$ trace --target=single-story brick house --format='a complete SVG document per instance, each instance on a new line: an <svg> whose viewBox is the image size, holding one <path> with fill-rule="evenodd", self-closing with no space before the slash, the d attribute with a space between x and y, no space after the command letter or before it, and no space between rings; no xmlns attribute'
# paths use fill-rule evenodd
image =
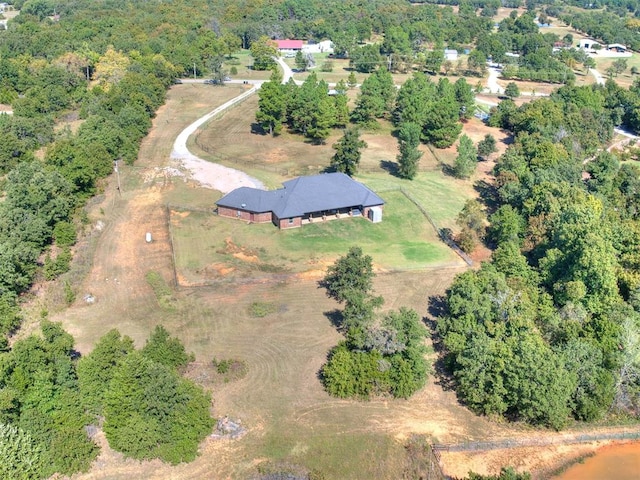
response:
<svg viewBox="0 0 640 480"><path fill-rule="evenodd" d="M246 187L241 187L232 191L216 202L217 211L220 216L258 223L271 222L281 229L296 228L305 224L346 217L363 216L375 223L381 221L384 201L367 187L344 174L336 172L296 178L283 183L283 188L269 191Z"/></svg>

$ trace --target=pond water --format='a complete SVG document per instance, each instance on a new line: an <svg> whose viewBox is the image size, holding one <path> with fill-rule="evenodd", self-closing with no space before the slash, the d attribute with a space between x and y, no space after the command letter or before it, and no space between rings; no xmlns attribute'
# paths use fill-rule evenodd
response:
<svg viewBox="0 0 640 480"><path fill-rule="evenodd" d="M554 478L561 480L636 480L640 479L640 443L627 443L616 445L608 446L598 450L595 456L585 459L583 463L574 465L559 476Z"/></svg>

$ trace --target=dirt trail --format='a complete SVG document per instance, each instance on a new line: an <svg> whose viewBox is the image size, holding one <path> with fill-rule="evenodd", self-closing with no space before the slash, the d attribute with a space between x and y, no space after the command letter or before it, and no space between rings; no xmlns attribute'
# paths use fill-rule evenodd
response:
<svg viewBox="0 0 640 480"><path fill-rule="evenodd" d="M191 177L203 186L226 193L243 186L266 189L262 182L240 171L204 160L191 153L187 146L188 139L203 125L217 115L256 92L259 87L253 86L252 88L223 104L186 127L175 140L171 154L171 159L179 161L190 173Z"/></svg>

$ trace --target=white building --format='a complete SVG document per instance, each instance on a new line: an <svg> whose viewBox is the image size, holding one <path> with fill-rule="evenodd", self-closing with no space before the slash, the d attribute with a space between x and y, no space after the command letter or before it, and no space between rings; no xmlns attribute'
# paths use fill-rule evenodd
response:
<svg viewBox="0 0 640 480"><path fill-rule="evenodd" d="M453 49L445 49L444 52L444 59L450 61L457 61L458 59L458 54L457 50Z"/></svg>
<svg viewBox="0 0 640 480"><path fill-rule="evenodd" d="M325 40L320 42L311 44L307 44L302 47L302 51L305 53L333 53L334 49L333 43L329 40Z"/></svg>

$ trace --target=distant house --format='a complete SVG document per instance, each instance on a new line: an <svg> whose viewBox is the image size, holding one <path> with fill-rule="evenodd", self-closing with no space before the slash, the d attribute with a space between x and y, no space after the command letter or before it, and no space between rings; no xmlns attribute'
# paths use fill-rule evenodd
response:
<svg viewBox="0 0 640 480"><path fill-rule="evenodd" d="M579 42L578 47L584 50L590 51L594 50L594 47L600 44L596 41L591 39L584 38L586 39L581 39Z"/></svg>
<svg viewBox="0 0 640 480"><path fill-rule="evenodd" d="M444 59L446 60L453 61L457 61L458 59L458 51L454 49L445 49L444 52Z"/></svg>
<svg viewBox="0 0 640 480"><path fill-rule="evenodd" d="M627 47L625 45L619 44L611 44L607 46L607 50L612 51L623 53L627 51Z"/></svg>
<svg viewBox="0 0 640 480"><path fill-rule="evenodd" d="M334 53L334 47L333 43L329 40L325 40L315 43L310 43L303 45L302 49L304 53Z"/></svg>
<svg viewBox="0 0 640 480"><path fill-rule="evenodd" d="M276 40L277 48L281 54L292 53L297 53L297 51L302 51L303 45L303 40Z"/></svg>
<svg viewBox="0 0 640 480"><path fill-rule="evenodd" d="M332 219L362 216L376 223L382 220L383 200L367 187L342 173L329 173L310 176L303 176L283 183L284 188L268 191L247 187L241 187L232 191L216 202L218 215L256 223L272 223L281 229L295 228L310 223L320 222Z"/></svg>

